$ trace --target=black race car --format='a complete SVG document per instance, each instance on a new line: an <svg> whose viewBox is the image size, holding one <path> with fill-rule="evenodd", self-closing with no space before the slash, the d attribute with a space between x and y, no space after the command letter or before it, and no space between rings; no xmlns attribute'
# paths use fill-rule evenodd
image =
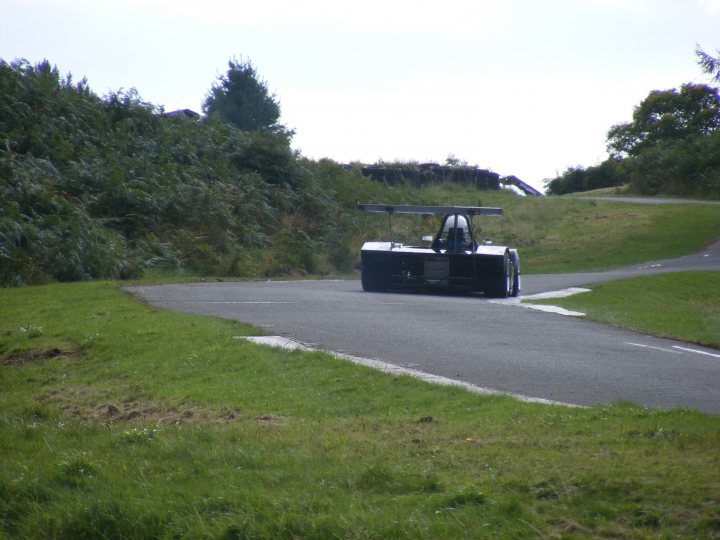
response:
<svg viewBox="0 0 720 540"><path fill-rule="evenodd" d="M520 295L520 269L518 251L505 246L495 246L487 241L479 242L474 233L472 218L476 216L503 216L502 209L482 207L358 204L358 210L393 214L439 214L443 216L436 237L426 237L427 241L432 241L430 246L409 246L391 241L377 242L366 242L361 249L361 272L362 286L365 291L378 292L388 290L411 289L449 290L473 292L480 292L489 297L503 298Z"/></svg>

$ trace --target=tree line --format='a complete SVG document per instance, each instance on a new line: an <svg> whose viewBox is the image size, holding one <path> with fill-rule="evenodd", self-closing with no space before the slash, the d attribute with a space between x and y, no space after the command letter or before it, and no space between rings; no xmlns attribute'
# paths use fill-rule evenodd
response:
<svg viewBox="0 0 720 540"><path fill-rule="evenodd" d="M611 126L607 134L608 159L595 166L585 167L580 166L572 167L546 184L548 192L557 195L628 184L631 192L646 195L662 194L720 198L720 96L717 88L706 84L686 83L678 89L654 90L634 108L631 122ZM716 82L720 82L720 60L704 52L698 47L696 51L699 67Z"/></svg>

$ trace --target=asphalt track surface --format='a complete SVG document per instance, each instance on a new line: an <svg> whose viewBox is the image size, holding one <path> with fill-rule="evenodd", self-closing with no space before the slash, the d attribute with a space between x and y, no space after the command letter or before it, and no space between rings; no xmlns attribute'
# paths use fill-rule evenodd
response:
<svg viewBox="0 0 720 540"><path fill-rule="evenodd" d="M525 309L512 303L471 296L400 293L363 293L359 281L319 281L221 282L144 286L128 288L152 305L177 311L224 317L250 323L272 334L284 336L322 349L373 359L498 391L579 405L629 401L648 407L687 407L716 414L720 414L720 350L649 336L577 318ZM640 275L689 269L720 270L720 241L699 254L598 273L522 276L523 295L527 295Z"/></svg>

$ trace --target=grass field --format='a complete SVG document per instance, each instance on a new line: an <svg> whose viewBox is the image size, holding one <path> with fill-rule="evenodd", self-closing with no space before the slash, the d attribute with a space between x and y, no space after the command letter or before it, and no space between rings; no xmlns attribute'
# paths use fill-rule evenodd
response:
<svg viewBox="0 0 720 540"><path fill-rule="evenodd" d="M677 272L617 281L591 286L592 292L575 295L567 298L533 302L557 305L568 309L585 313L589 319L619 326L646 333L688 341L720 348L720 272Z"/></svg>
<svg viewBox="0 0 720 540"><path fill-rule="evenodd" d="M259 347L235 337L255 333L252 328L232 322L154 310L135 301L109 283L84 283L0 290L0 536L7 538L581 538L714 538L720 534L720 418L687 410L648 410L625 403L584 409L523 403L506 397L477 396L456 388L438 387L403 377L392 377L318 353L291 352Z"/></svg>

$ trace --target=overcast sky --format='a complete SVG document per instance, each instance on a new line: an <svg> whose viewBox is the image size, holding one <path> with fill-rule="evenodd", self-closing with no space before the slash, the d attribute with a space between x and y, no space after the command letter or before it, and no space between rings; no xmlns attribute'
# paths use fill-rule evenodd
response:
<svg viewBox="0 0 720 540"><path fill-rule="evenodd" d="M536 186L572 165L590 166L606 158L605 136L610 125L630 120L633 108L652 90L673 88L687 82L708 82L696 65L695 45L712 54L720 47L720 0L369 0L350 2L331 0L193 1L181 0L2 0L0 11L0 58L9 61L22 57L33 63L46 59L76 79L86 77L92 90L101 95L124 88L136 88L143 99L168 110L189 108L200 112L204 96L218 76L226 72L229 58L250 59L281 105L283 124L296 131L293 146L309 158L367 162L403 160L443 162L450 155L505 175L514 174Z"/></svg>

